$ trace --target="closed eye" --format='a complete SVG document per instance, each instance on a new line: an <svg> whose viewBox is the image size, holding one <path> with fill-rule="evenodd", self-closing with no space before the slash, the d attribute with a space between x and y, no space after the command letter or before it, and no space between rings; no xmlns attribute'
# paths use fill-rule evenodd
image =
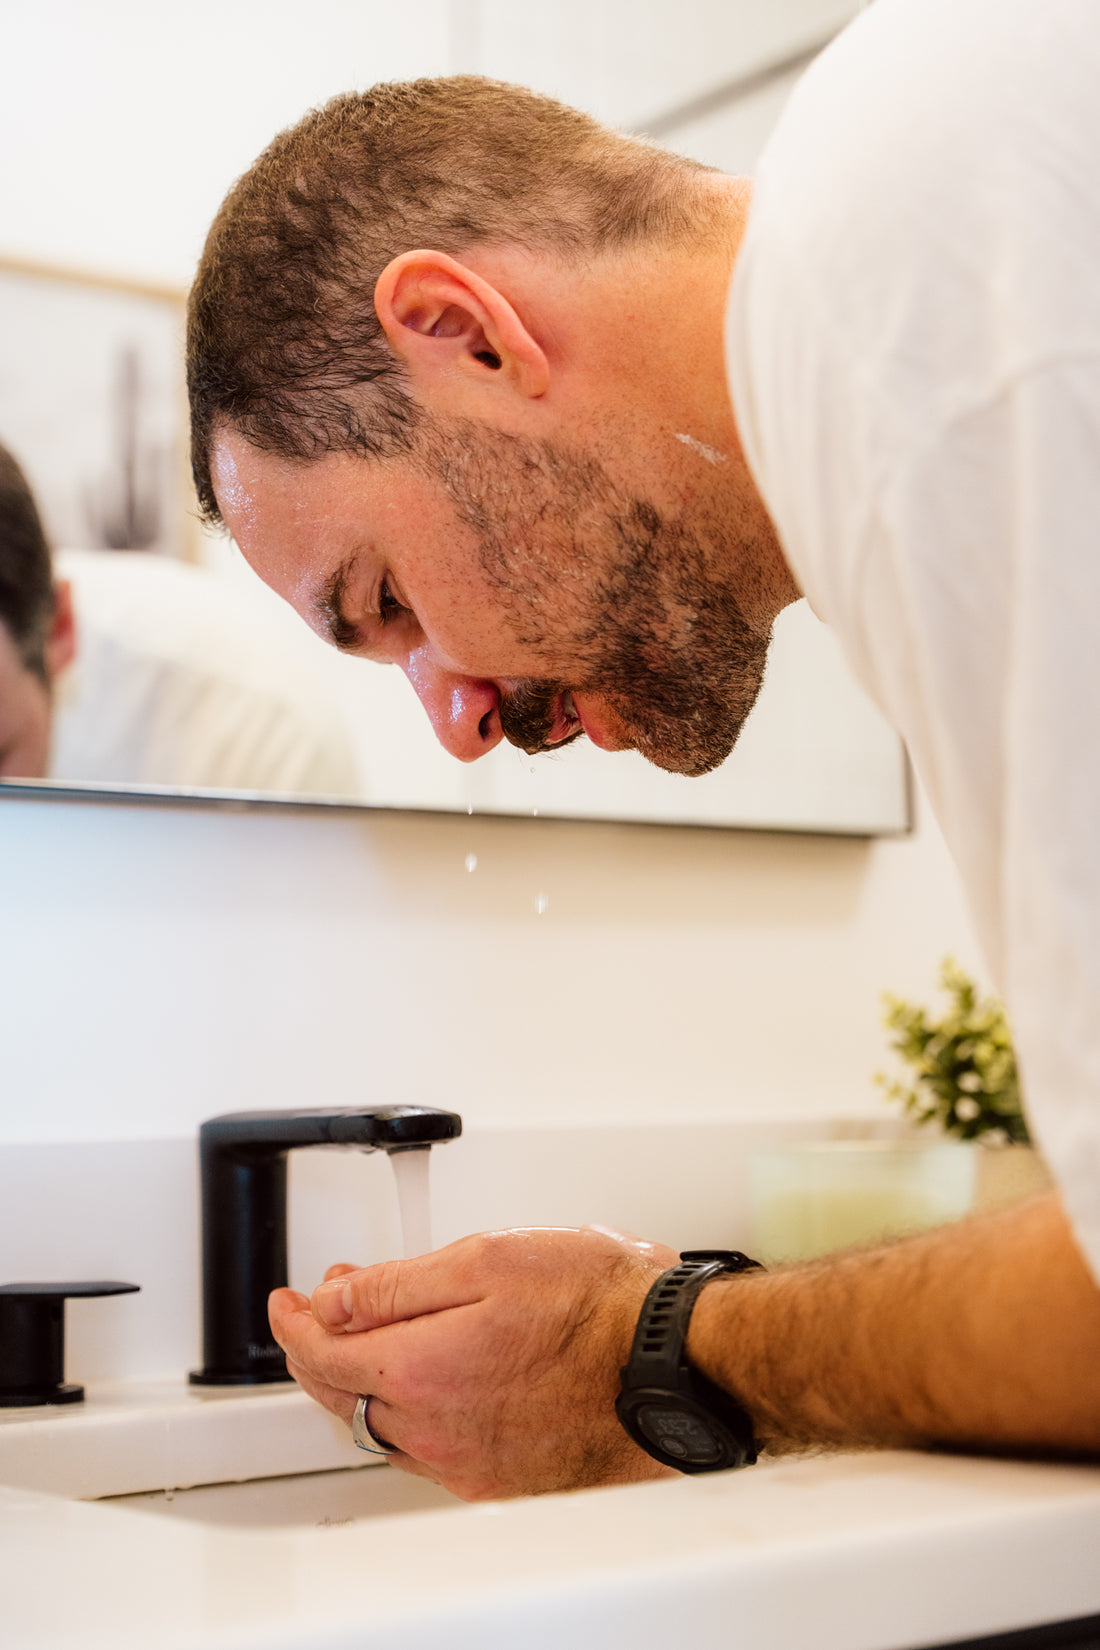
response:
<svg viewBox="0 0 1100 1650"><path fill-rule="evenodd" d="M390 588L388 581L384 579L380 585L378 602L379 618L383 626L390 622L400 615L410 611L403 603L396 598Z"/></svg>
<svg viewBox="0 0 1100 1650"><path fill-rule="evenodd" d="M340 651L370 657L369 637L364 635L361 624L345 610L349 583L355 571L355 558L351 558L334 572L313 597L312 606L320 629ZM395 594L388 578L381 581L374 612L367 615L377 631L405 616L412 617L411 612Z"/></svg>

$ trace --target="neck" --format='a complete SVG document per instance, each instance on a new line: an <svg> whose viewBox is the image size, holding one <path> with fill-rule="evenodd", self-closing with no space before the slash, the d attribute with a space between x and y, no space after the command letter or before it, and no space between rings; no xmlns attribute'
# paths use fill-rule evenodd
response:
<svg viewBox="0 0 1100 1650"><path fill-rule="evenodd" d="M703 185L709 196L705 233L690 247L678 249L665 267L658 265L661 286L654 296L654 335L658 335L657 314L671 324L663 335L663 361L646 363L651 385L659 381L663 400L658 415L683 452L683 486L706 488L718 501L723 518L736 529L726 535L728 572L741 592L746 619L766 633L781 610L801 596L782 549L776 530L745 458L727 378L725 324L730 285L747 223L752 196L751 180L705 173Z"/></svg>
<svg viewBox="0 0 1100 1650"><path fill-rule="evenodd" d="M700 522L708 521L723 561L723 574L735 585L746 621L766 635L780 611L800 596L764 502L745 460L728 385L725 344L725 321L731 280L747 222L753 187L747 179L704 173L695 185L706 194L701 230L690 242L664 248L644 247L593 268L578 303L575 283L570 318L585 346L572 357L584 380L569 386L574 405L588 405L603 422L595 440L620 455L620 473L629 477L638 493Z"/></svg>
<svg viewBox="0 0 1100 1650"><path fill-rule="evenodd" d="M477 247L463 260L504 294L544 353L550 371L546 392L524 402L507 426L527 436L558 438L564 433L572 444L612 457L617 480L636 494L678 515L722 525L714 535L727 564L723 570L746 596L746 621L768 631L778 611L799 596L762 499L745 462L727 385L724 327L729 287L752 200L749 180L705 172L690 175L703 197L700 230L692 239L664 247L650 243L601 256L584 266L509 246Z"/></svg>

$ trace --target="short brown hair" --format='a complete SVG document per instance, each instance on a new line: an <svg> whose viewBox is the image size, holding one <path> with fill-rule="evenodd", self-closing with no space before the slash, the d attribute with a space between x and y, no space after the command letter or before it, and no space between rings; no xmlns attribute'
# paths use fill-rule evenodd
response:
<svg viewBox="0 0 1100 1650"><path fill-rule="evenodd" d="M0 622L9 633L24 667L47 683L46 646L55 607L55 598L51 552L32 490L18 462L6 447L0 445Z"/></svg>
<svg viewBox="0 0 1100 1650"><path fill-rule="evenodd" d="M366 93L341 95L278 136L228 195L211 227L190 299L187 349L195 485L205 517L219 517L208 468L214 424L225 419L259 447L304 460L337 450L384 458L411 449L419 417L375 314L372 291L384 267L403 251L423 246L453 254L494 240L581 260L632 242L675 242L698 230L702 212L686 175L706 169L641 140L615 133L579 111L519 87L470 76L377 86Z"/></svg>

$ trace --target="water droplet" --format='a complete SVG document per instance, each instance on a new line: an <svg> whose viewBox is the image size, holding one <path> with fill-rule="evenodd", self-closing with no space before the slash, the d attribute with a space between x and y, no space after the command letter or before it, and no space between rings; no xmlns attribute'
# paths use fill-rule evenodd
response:
<svg viewBox="0 0 1100 1650"><path fill-rule="evenodd" d="M472 803L468 803L467 810L468 816L472 816L474 810Z"/></svg>
<svg viewBox="0 0 1100 1650"><path fill-rule="evenodd" d="M539 810L536 806L532 810L532 817L538 817Z"/></svg>
<svg viewBox="0 0 1100 1650"><path fill-rule="evenodd" d="M549 902L547 895L544 893L540 893L536 896L535 903L536 914L541 915L545 913L548 908Z"/></svg>
<svg viewBox="0 0 1100 1650"><path fill-rule="evenodd" d="M472 873L477 868L478 862L477 854L470 852L465 857L465 868L468 873Z"/></svg>

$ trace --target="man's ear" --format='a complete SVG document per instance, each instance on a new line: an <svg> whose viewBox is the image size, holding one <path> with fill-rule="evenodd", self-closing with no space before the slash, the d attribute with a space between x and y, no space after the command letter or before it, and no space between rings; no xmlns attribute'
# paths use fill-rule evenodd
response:
<svg viewBox="0 0 1100 1650"><path fill-rule="evenodd" d="M548 387L550 372L545 354L510 303L498 289L450 256L429 249L403 253L386 265L375 287L374 299L377 315L393 352L403 364L422 403L454 413L471 411L482 392L510 392L526 399L542 396Z"/></svg>
<svg viewBox="0 0 1100 1650"><path fill-rule="evenodd" d="M45 645L45 659L47 674L52 682L72 661L76 653L77 637L71 583L67 580L57 580L54 586L54 612Z"/></svg>

